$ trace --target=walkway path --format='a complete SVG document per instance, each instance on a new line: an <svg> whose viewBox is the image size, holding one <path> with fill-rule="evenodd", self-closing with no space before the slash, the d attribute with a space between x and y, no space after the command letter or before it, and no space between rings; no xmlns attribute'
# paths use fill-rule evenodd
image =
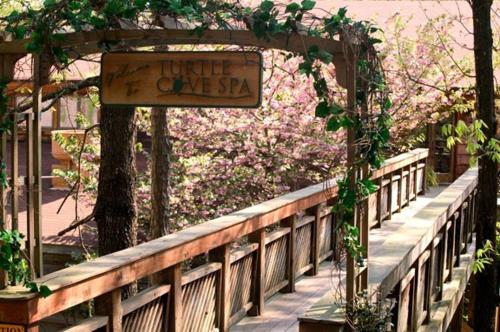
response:
<svg viewBox="0 0 500 332"><path fill-rule="evenodd" d="M296 292L287 294L283 294L279 293L271 298L266 304L265 313L258 317L245 317L230 329L233 332L298 332L299 329L297 317L302 314L328 292L332 292L333 298L334 281L332 277L338 278L338 273L332 270L333 268L332 262L326 261L321 264L318 275L311 277L305 277L296 282ZM392 220L396 225L398 220L404 220L411 217L424 207L446 187L433 187L415 201L411 202L409 207L404 208L401 213L394 214ZM386 221L383 225L381 229L375 229L370 232L370 246L369 251L372 252L383 242L384 234L388 230L392 228L391 221Z"/></svg>

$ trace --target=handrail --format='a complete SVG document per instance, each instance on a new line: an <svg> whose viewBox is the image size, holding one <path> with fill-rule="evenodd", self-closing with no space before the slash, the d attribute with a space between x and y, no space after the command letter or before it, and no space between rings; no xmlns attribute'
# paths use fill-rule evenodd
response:
<svg viewBox="0 0 500 332"><path fill-rule="evenodd" d="M413 228L405 228L406 237L402 238L400 234L392 234L384 241L384 245L379 246L377 250L371 253L372 260L368 263L370 272L369 283L370 289L379 293L382 297L386 297L398 282L403 279L405 275L419 258L426 250L436 236L440 233L447 222L462 205L476 188L478 179L477 176L477 168L472 168L467 171L444 190L436 197L423 209L406 222ZM408 247L403 259L393 253L396 246L400 249Z"/></svg>
<svg viewBox="0 0 500 332"><path fill-rule="evenodd" d="M52 273L36 280L36 282L46 284L54 294L44 299L35 294L6 296L0 296L0 321L22 324L33 324L47 317L84 302L115 290L142 278L171 267L199 254L205 253L229 244L243 237L254 233L276 223L334 198L337 192L337 186L333 179L282 196L242 210L130 248ZM372 173L374 178L381 176L424 160L428 155L428 149L417 149L387 160L379 170Z"/></svg>

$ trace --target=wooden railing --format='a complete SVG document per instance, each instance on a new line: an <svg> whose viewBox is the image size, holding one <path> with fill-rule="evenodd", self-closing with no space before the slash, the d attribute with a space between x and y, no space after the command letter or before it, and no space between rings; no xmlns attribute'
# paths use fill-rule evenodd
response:
<svg viewBox="0 0 500 332"><path fill-rule="evenodd" d="M446 315L441 315L437 324L440 330L447 328L461 299L471 272L473 233L476 220L477 182L477 169L470 169L409 220L404 228L405 236L388 238L378 251L372 254L382 261L386 257L402 257L395 265L387 264L372 268L373 275L372 282L384 296L396 297L395 318L396 331L416 331L422 328L426 331L437 331L435 326L428 326L432 313L436 311L437 303L446 302ZM453 280L455 289L445 300L443 296L443 290L451 286ZM389 273L381 273L376 269L390 269ZM454 269L461 269L462 273L458 276L454 273ZM379 281L377 276L384 274L384 279ZM465 257L467 261L461 263L461 258ZM407 251L405 244L411 248Z"/></svg>
<svg viewBox="0 0 500 332"><path fill-rule="evenodd" d="M113 331L136 331L139 325L141 331L157 331L159 326L168 326L168 331L210 331L216 328L224 332L243 316L263 314L265 300L277 292L294 292L296 278L304 274L316 275L321 261L332 257L338 241L335 231L335 218L331 210L337 191L336 182L331 180L274 199L158 239L49 274L35 281L46 284L54 293L44 299L35 294L0 297L0 322L22 325L36 331L43 320L87 301L95 299L95 316L79 322L66 330L71 331L92 331L106 326ZM424 191L427 149L417 149L386 161L380 169L373 172L373 177L380 185L379 191L370 197L370 219L373 225L379 225ZM160 282L123 301L120 288L154 274ZM182 262L208 252L210 262L187 272L182 271ZM231 249L236 240L244 245L237 249ZM272 226L272 231L265 230Z"/></svg>

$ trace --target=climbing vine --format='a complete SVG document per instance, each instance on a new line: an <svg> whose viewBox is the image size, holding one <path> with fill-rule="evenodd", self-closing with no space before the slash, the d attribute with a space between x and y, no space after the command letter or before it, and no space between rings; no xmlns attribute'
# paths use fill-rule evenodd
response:
<svg viewBox="0 0 500 332"><path fill-rule="evenodd" d="M335 13L326 13L321 18L312 13L316 1L305 0L284 5L268 0L263 1L255 8L247 7L238 2L232 3L216 0L199 1L195 0L111 0L105 1L83 0L45 0L39 8L28 5L22 12L15 11L0 20L13 37L19 39L27 38L26 51L34 53L43 53L60 69L66 68L73 58L78 57L78 50L59 46L69 32L116 29L133 26L146 28L159 25L158 18L164 18L189 25L194 33L201 36L205 30L211 28L224 29L245 28L251 31L259 38L269 40L278 34L297 33L332 39L341 39L349 44L349 50L357 59L355 63L347 64L357 71L355 102L350 108L337 103L324 75L325 67L332 63L334 56L319 45L311 46L300 54L292 54L288 56L302 56L303 61L300 65L300 73L312 77L318 100L315 115L326 120L326 130L330 132L346 129L354 132L355 160L348 166L344 177L338 181L338 200L334 208L343 231L346 252L361 264L364 252L359 240L359 229L351 224L357 203L376 190L377 186L370 180L370 169L380 167L383 161L383 150L388 144L391 118L388 112L392 105L388 95L383 69L379 61L375 47L381 41L373 36L379 29L366 21L355 21L348 17L346 8L341 8ZM0 109L6 109L5 89L1 87ZM102 52L106 52L115 46L103 40L101 44ZM369 171L360 176L357 170L367 164ZM357 174L353 186L350 178L351 174Z"/></svg>

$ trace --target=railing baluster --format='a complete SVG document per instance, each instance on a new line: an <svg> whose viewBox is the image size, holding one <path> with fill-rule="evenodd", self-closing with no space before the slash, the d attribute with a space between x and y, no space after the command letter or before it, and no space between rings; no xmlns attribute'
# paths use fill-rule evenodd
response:
<svg viewBox="0 0 500 332"><path fill-rule="evenodd" d="M308 275L312 275L312 276L316 275L319 271L320 254L321 244L320 242L321 238L320 230L321 226L321 205L317 205L306 211L310 214L314 216L314 220L312 224L312 228L311 251L311 261L313 266L311 270L306 273Z"/></svg>
<svg viewBox="0 0 500 332"><path fill-rule="evenodd" d="M460 266L461 245L462 245L461 241L462 235L462 221L463 217L461 213L462 212L456 212L454 216L454 230L455 228L454 235L454 255L455 257L454 262L454 266Z"/></svg>
<svg viewBox="0 0 500 332"><path fill-rule="evenodd" d="M223 332L229 331L229 324L231 313L231 295L230 291L231 283L230 256L230 244L226 244L217 248L216 248L209 252L209 256L211 261L216 262L220 262L222 265L220 273L220 288L217 293L219 297L218 305L219 307L218 314L219 312L219 330Z"/></svg>
<svg viewBox="0 0 500 332"><path fill-rule="evenodd" d="M377 192L377 212L376 210L377 218L377 227L381 227L382 223L382 216L383 210L382 212L383 188L383 177L380 177L378 180L378 184L379 188Z"/></svg>
<svg viewBox="0 0 500 332"><path fill-rule="evenodd" d="M388 203L387 201L388 209L388 213L387 220L391 220L392 218L392 207L393 201L392 202L393 191L393 174L391 173L389 173L388 195Z"/></svg>
<svg viewBox="0 0 500 332"><path fill-rule="evenodd" d="M288 236L287 265L287 274L288 284L284 287L283 291L288 293L295 292L295 277L296 273L295 268L295 261L296 231L296 226L297 216L293 215L283 220L280 223L282 227L290 227L290 232Z"/></svg>
<svg viewBox="0 0 500 332"><path fill-rule="evenodd" d="M99 315L108 316L109 318L107 332L118 332L122 331L122 320L123 312L121 300L121 290L122 289L118 288L106 294L102 295L96 299L96 314Z"/></svg>
<svg viewBox="0 0 500 332"><path fill-rule="evenodd" d="M398 207L397 212L400 213L402 209L403 199L403 187L402 189L403 176L404 168L401 168L398 173L399 173L398 192L398 202L397 200Z"/></svg>
<svg viewBox="0 0 500 332"><path fill-rule="evenodd" d="M258 243L259 246L256 253L255 270L254 277L255 279L254 284L255 290L254 288L253 307L249 310L249 315L254 316L263 314L265 309L265 284L266 266L265 237L266 233L264 228L253 233L248 236L249 242Z"/></svg>

